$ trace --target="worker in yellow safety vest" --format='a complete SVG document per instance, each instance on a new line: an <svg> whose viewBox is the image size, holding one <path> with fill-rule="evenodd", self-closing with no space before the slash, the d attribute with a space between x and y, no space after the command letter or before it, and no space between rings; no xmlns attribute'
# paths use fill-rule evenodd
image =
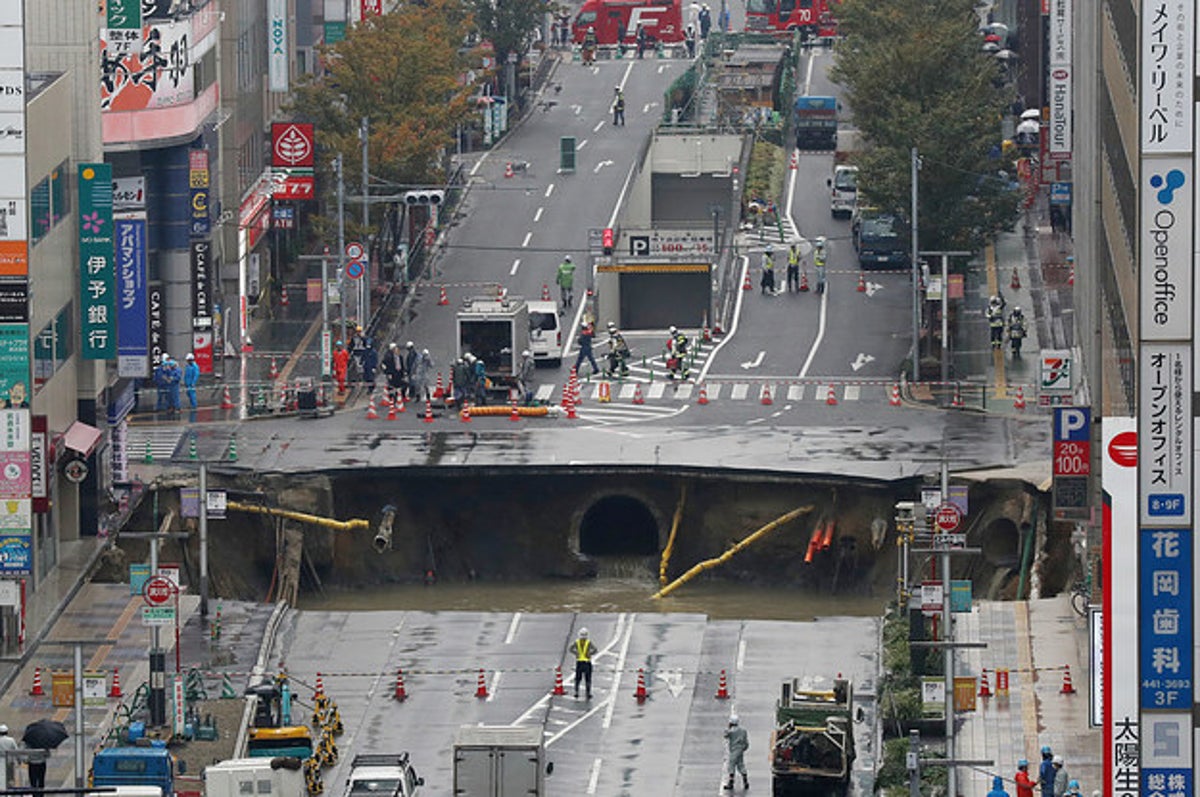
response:
<svg viewBox="0 0 1200 797"><path fill-rule="evenodd" d="M574 682L574 695L577 700L579 696L579 689L581 678L586 681L586 698L590 700L592 696L592 658L595 648L589 637L587 628L581 628L578 634L578 638L572 643L571 650L576 659Z"/></svg>

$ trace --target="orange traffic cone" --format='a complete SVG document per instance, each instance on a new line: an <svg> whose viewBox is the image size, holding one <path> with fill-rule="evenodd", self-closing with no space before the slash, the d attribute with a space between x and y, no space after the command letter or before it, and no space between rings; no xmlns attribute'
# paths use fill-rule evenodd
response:
<svg viewBox="0 0 1200 797"><path fill-rule="evenodd" d="M764 384L760 396L760 403L763 405L771 405L773 402L770 390L769 385Z"/></svg>
<svg viewBox="0 0 1200 797"><path fill-rule="evenodd" d="M281 306L285 308L289 306L290 302L286 284L283 284L281 288L281 293L280 302Z"/></svg>
<svg viewBox="0 0 1200 797"><path fill-rule="evenodd" d="M1018 271L1016 266L1013 266L1012 275L1010 283L1010 288L1013 290L1018 290L1021 288L1021 284Z"/></svg>
<svg viewBox="0 0 1200 797"><path fill-rule="evenodd" d="M902 402L899 385L897 383L893 383L891 390L889 401L889 406L901 406Z"/></svg>
<svg viewBox="0 0 1200 797"><path fill-rule="evenodd" d="M376 407L374 396L372 396L369 401L366 416L366 420L377 420L379 417Z"/></svg>
<svg viewBox="0 0 1200 797"><path fill-rule="evenodd" d="M230 410L234 408L229 387L228 385L224 386L221 408L224 410Z"/></svg>
<svg viewBox="0 0 1200 797"><path fill-rule="evenodd" d="M443 396L444 404L448 406L454 404L456 400L454 394L453 372L449 376L446 390Z"/></svg>
<svg viewBox="0 0 1200 797"><path fill-rule="evenodd" d="M402 670L398 669L393 695L393 699L397 701L403 701L407 698L407 694L403 676Z"/></svg>
<svg viewBox="0 0 1200 797"><path fill-rule="evenodd" d="M637 684L634 697L640 705L647 699L648 695L646 688L644 672L644 668L638 668L638 675Z"/></svg>
<svg viewBox="0 0 1200 797"><path fill-rule="evenodd" d="M636 405L640 405L644 404L644 400L640 385L640 383L635 385L635 390L633 398L632 403Z"/></svg>
<svg viewBox="0 0 1200 797"><path fill-rule="evenodd" d="M551 297L550 290L547 283L546 285L544 282L542 290L542 301L550 301Z"/></svg>
<svg viewBox="0 0 1200 797"><path fill-rule="evenodd" d="M275 357L271 357L271 363L269 373L269 379L273 381L277 379L279 374L276 359Z"/></svg>
<svg viewBox="0 0 1200 797"><path fill-rule="evenodd" d="M807 271L805 270L801 272L801 276L799 288L799 292L807 292L810 290L807 275Z"/></svg>
<svg viewBox="0 0 1200 797"><path fill-rule="evenodd" d="M1075 268L1073 258L1070 261L1070 270L1066 285L1073 286L1075 282Z"/></svg>
<svg viewBox="0 0 1200 797"><path fill-rule="evenodd" d="M314 692L314 698L320 696L324 696L325 694L323 680L321 673L316 673L316 680Z"/></svg>
<svg viewBox="0 0 1200 797"><path fill-rule="evenodd" d="M705 386L701 385L699 390L699 394L697 402L701 405L705 405L709 403Z"/></svg>
<svg viewBox="0 0 1200 797"><path fill-rule="evenodd" d="M564 403L567 419L572 420L577 419L576 408L574 400L569 393L564 398Z"/></svg>
<svg viewBox="0 0 1200 797"><path fill-rule="evenodd" d="M1023 391L1023 386L1018 386L1013 406L1017 410L1024 410L1026 407L1026 402Z"/></svg>
<svg viewBox="0 0 1200 797"><path fill-rule="evenodd" d="M431 402L428 398L425 403L425 411L423 419L423 423L434 423L434 418L432 412Z"/></svg>
<svg viewBox="0 0 1200 797"><path fill-rule="evenodd" d="M470 406L468 402L464 402L461 410L460 417L460 421L463 423L471 423L470 409L469 408Z"/></svg>
<svg viewBox="0 0 1200 797"><path fill-rule="evenodd" d="M396 410L397 413L406 413L406 400L403 393L398 393L397 400L393 403L397 405Z"/></svg>
<svg viewBox="0 0 1200 797"><path fill-rule="evenodd" d="M552 694L556 696L561 696L565 694L561 666L555 666L555 678L554 687Z"/></svg>
<svg viewBox="0 0 1200 797"><path fill-rule="evenodd" d="M108 695L111 698L121 698L123 695L120 683L119 672L119 668L114 667L111 686Z"/></svg>
<svg viewBox="0 0 1200 797"><path fill-rule="evenodd" d="M833 384L830 384L827 391L826 404L830 406L837 405L838 401L835 392L835 388Z"/></svg>
<svg viewBox="0 0 1200 797"><path fill-rule="evenodd" d="M798 170L798 158L797 153L793 150L791 157L789 165L789 170Z"/></svg>
<svg viewBox="0 0 1200 797"><path fill-rule="evenodd" d="M439 290L440 290L438 302L438 306L445 306L450 304L449 300L444 286L441 286Z"/></svg>
<svg viewBox="0 0 1200 797"><path fill-rule="evenodd" d="M727 699L730 697L727 686L727 682L726 669L721 669L718 688L716 695L715 694L716 699Z"/></svg>
<svg viewBox="0 0 1200 797"><path fill-rule="evenodd" d="M990 698L992 695L989 685L987 673L988 672L985 667L981 672L980 689L978 695L981 698Z"/></svg>
<svg viewBox="0 0 1200 797"><path fill-rule="evenodd" d="M485 678L485 673L483 669L480 669L478 674L477 687L475 695L478 698L488 698L488 693Z"/></svg>
<svg viewBox="0 0 1200 797"><path fill-rule="evenodd" d="M1075 694L1077 690L1073 687L1069 665L1064 665L1064 673L1063 682L1060 690L1060 694Z"/></svg>
<svg viewBox="0 0 1200 797"><path fill-rule="evenodd" d="M959 386L956 382L955 386L951 406L957 408L961 408L965 407Z"/></svg>
<svg viewBox="0 0 1200 797"><path fill-rule="evenodd" d="M514 398L511 403L510 421L519 422L521 417L518 408L516 399Z"/></svg>
<svg viewBox="0 0 1200 797"><path fill-rule="evenodd" d="M45 694L41 676L40 667L35 667L32 686L30 692L30 696L44 696Z"/></svg>
<svg viewBox="0 0 1200 797"><path fill-rule="evenodd" d="M865 275L860 271L857 284L856 291L861 293L865 293L867 289L865 281Z"/></svg>
<svg viewBox="0 0 1200 797"><path fill-rule="evenodd" d="M440 399L444 397L445 393L442 372L437 372L436 386L431 398Z"/></svg>
<svg viewBox="0 0 1200 797"><path fill-rule="evenodd" d="M389 404L388 412L386 418L389 421L393 421L397 420L397 415L396 404L401 403L398 401L394 401Z"/></svg>
<svg viewBox="0 0 1200 797"><path fill-rule="evenodd" d="M742 287L744 291L749 291L753 289L753 287L750 278L749 272L747 270L743 283Z"/></svg>
<svg viewBox="0 0 1200 797"><path fill-rule="evenodd" d="M507 162L505 167L504 178L510 178L514 177L514 173L513 166L511 162Z"/></svg>

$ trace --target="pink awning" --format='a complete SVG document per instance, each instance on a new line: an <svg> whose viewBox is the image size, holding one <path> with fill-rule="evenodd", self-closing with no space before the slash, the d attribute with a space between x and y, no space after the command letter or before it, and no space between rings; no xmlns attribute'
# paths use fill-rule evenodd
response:
<svg viewBox="0 0 1200 797"><path fill-rule="evenodd" d="M96 428L80 421L75 421L66 431L63 436L63 444L66 448L79 453L86 457L90 455L102 436L102 432Z"/></svg>

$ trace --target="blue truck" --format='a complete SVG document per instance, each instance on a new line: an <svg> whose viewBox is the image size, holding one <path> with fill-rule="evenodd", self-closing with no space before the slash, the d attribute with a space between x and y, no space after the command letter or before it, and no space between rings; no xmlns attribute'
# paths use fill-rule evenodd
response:
<svg viewBox="0 0 1200 797"><path fill-rule="evenodd" d="M793 110L793 121L795 132L797 149L804 150L835 151L837 147L838 113L838 104L835 97L802 95L796 99Z"/></svg>

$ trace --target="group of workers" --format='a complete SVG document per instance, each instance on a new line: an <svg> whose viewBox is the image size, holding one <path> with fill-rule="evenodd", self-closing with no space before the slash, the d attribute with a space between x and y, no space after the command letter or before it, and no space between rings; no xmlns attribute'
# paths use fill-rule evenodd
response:
<svg viewBox="0 0 1200 797"><path fill-rule="evenodd" d="M787 291L799 293L809 290L803 255L798 241L790 246L787 253L787 266L786 275ZM815 273L815 284L812 289L818 294L824 294L827 275L828 246L825 237L821 236L814 240L812 252L812 261ZM764 249L762 257L760 287L763 295L776 295L774 248L769 243ZM801 271L805 272L803 281Z"/></svg>
<svg viewBox="0 0 1200 797"><path fill-rule="evenodd" d="M156 390L156 411L165 411L172 415L179 412L181 408L180 386L184 387L191 410L198 407L197 393L200 371L194 355L189 352L186 356L186 365L181 369L178 363L167 352L163 352L153 371L152 377Z"/></svg>
<svg viewBox="0 0 1200 797"><path fill-rule="evenodd" d="M1013 358L1018 360L1021 356L1021 350L1023 341L1027 334L1026 319L1020 306L1015 306L1006 319L1004 312L1006 304L1001 296L997 294L990 297L985 313L989 328L990 340L993 350L1001 349L1006 336L1010 344Z"/></svg>
<svg viewBox="0 0 1200 797"><path fill-rule="evenodd" d="M1064 756L1054 754L1049 744L1041 747L1042 758L1037 779L1033 779L1029 773L1029 763L1027 759L1020 759L1017 763L1017 772L1014 778L1016 790L1016 797L1034 797L1034 789L1040 786L1040 797L1082 797L1081 787L1078 780L1071 778L1065 767ZM996 775L993 780L993 788L987 797L1009 797L1003 787L1003 779Z"/></svg>

